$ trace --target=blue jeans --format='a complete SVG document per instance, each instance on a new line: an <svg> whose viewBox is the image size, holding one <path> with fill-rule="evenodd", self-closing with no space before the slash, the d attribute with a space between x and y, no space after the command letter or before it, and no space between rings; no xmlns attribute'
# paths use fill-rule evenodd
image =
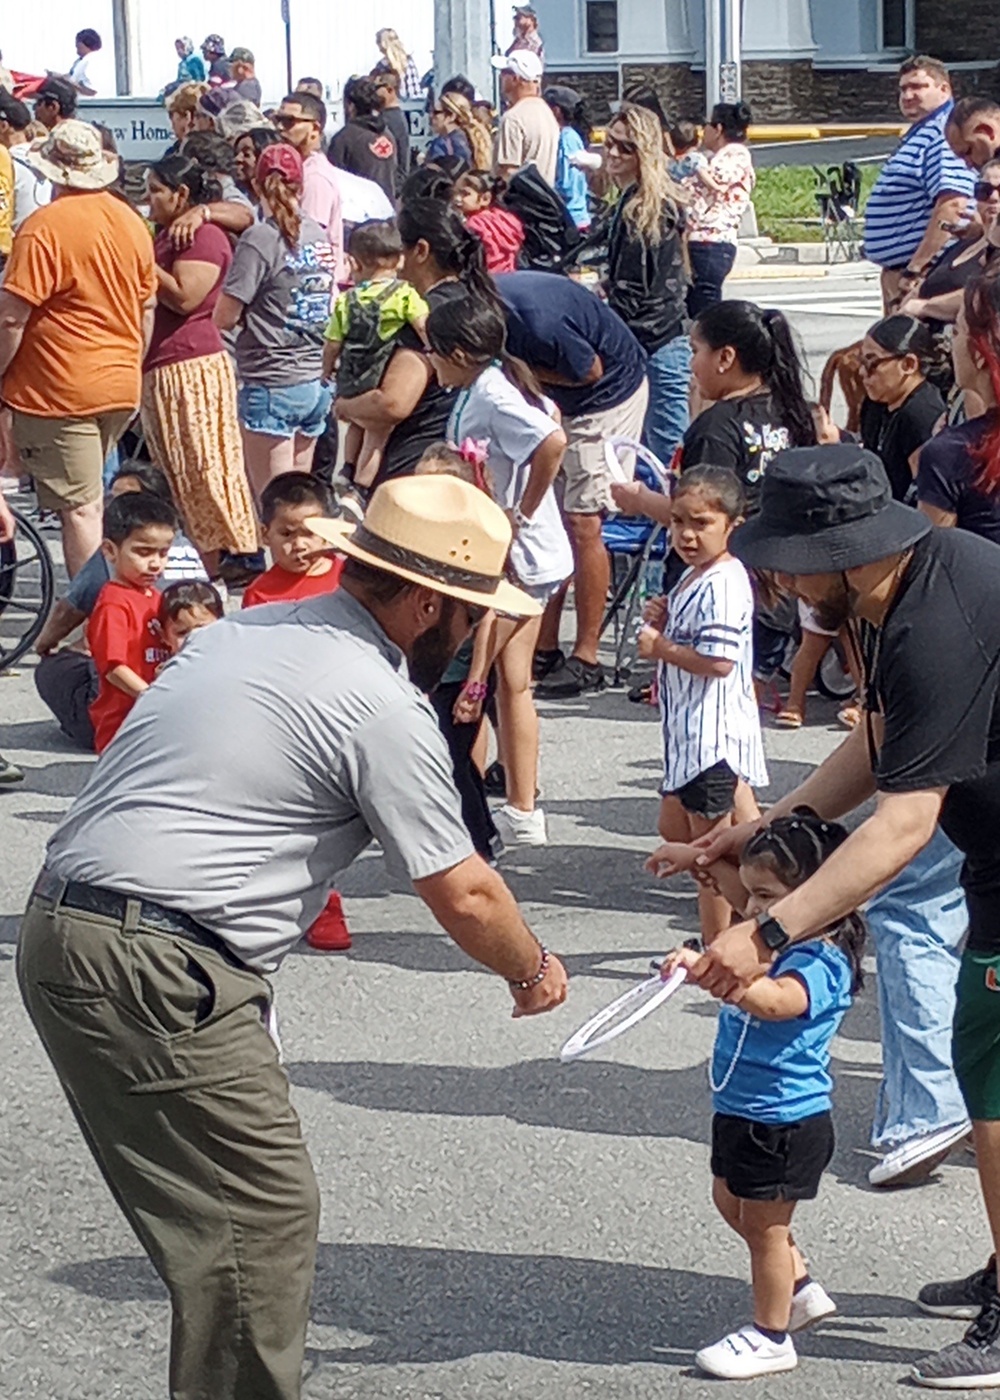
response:
<svg viewBox="0 0 1000 1400"><path fill-rule="evenodd" d="M966 1121L967 1114L952 1065L951 1042L959 952L968 924L966 902L959 884L962 855L939 828L926 848L870 903L866 915L876 955L883 1058L883 1076L877 1099L872 1135L873 1145L884 1148L920 1134Z"/></svg>
<svg viewBox="0 0 1000 1400"><path fill-rule="evenodd" d="M644 428L644 441L653 452L667 467L689 424L689 392L692 353L689 337L681 334L649 356L647 367L649 387L649 399Z"/></svg>
<svg viewBox="0 0 1000 1400"><path fill-rule="evenodd" d="M687 294L687 314L694 320L709 306L721 302L723 284L734 264L737 250L735 244L691 241L688 246L693 278Z"/></svg>

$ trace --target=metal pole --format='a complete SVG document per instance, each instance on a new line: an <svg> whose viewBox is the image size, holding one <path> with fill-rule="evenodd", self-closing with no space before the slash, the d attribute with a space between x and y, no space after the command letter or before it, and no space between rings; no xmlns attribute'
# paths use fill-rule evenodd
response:
<svg viewBox="0 0 1000 1400"><path fill-rule="evenodd" d="M291 31L290 0L281 0L281 16L285 31L286 75L286 91L290 94L293 90L292 46Z"/></svg>
<svg viewBox="0 0 1000 1400"><path fill-rule="evenodd" d="M722 9L727 0L705 0L705 66L706 88L706 113L710 114L714 106L722 100L720 82L722 51Z"/></svg>
<svg viewBox="0 0 1000 1400"><path fill-rule="evenodd" d="M721 100L727 102L737 102L741 95L741 49L742 7L741 0L721 0L723 11L723 40L721 57L720 82Z"/></svg>
<svg viewBox="0 0 1000 1400"><path fill-rule="evenodd" d="M131 55L129 5L129 0L112 0L112 13L114 40L116 91L118 95L128 95L131 91Z"/></svg>

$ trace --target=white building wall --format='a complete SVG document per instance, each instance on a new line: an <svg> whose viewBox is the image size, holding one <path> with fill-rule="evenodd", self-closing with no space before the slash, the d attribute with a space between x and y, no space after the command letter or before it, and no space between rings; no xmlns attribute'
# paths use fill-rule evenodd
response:
<svg viewBox="0 0 1000 1400"><path fill-rule="evenodd" d="M241 45L253 50L266 101L279 100L286 90L284 29L279 0L136 0L131 0L132 30L132 85L134 94L153 95L176 77L177 61L173 46L174 38L188 34L198 46L209 32L220 33L229 48ZM422 74L431 66L434 37L433 0L380 0L373 6L334 5L330 0L289 0L292 18L293 80L306 74L323 79L337 98L347 77L371 69L380 57L373 38L378 27L394 27L409 47ZM75 57L74 36L82 26L100 32L113 72L112 0L44 0L44 7L0 0L0 45L7 65L21 71L42 73L47 69L65 71Z"/></svg>

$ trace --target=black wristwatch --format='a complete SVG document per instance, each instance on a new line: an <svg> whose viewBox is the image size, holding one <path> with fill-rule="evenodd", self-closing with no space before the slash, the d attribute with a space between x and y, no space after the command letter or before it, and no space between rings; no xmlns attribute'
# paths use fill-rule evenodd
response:
<svg viewBox="0 0 1000 1400"><path fill-rule="evenodd" d="M789 945L791 941L790 936L778 920L770 915L757 919L757 931L761 940L768 949L775 953L783 952Z"/></svg>

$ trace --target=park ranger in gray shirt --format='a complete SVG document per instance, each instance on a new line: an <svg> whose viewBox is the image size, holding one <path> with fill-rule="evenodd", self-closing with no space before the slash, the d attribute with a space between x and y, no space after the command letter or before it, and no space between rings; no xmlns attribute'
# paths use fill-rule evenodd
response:
<svg viewBox="0 0 1000 1400"><path fill-rule="evenodd" d="M566 997L566 972L531 934L502 878L475 853L461 817L447 749L426 696L485 608L528 616L538 605L501 578L511 532L505 516L484 493L452 477L426 476L388 482L375 493L363 526L317 520L314 528L349 555L339 592L295 604L276 604L228 618L194 637L138 702L53 837L23 923L17 958L21 994L99 1165L170 1293L173 1311L169 1390L173 1400L297 1400L320 1209L316 1183L266 1020L272 995L265 979L318 915L337 876L375 837L454 940L470 955L508 980L518 1016L549 1010Z"/></svg>

